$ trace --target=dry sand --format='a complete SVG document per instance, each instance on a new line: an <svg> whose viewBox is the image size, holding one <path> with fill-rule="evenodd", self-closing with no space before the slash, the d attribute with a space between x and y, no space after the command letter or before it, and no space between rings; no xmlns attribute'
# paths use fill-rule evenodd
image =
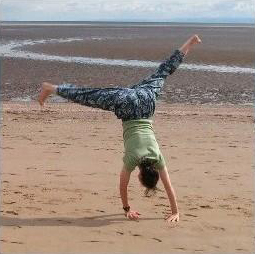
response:
<svg viewBox="0 0 255 254"><path fill-rule="evenodd" d="M1 157L1 253L22 253L26 252L41 253L117 253L171 253L184 252L199 253L214 252L219 253L250 252L254 251L254 195L253 152L254 148L253 137L253 107L229 106L193 106L159 104L155 115L154 124L157 137L168 166L171 179L177 195L181 221L177 224L167 224L164 220L164 215L169 209L165 192L159 192L152 198L143 198L143 189L138 182L136 170L132 175L129 189L131 206L142 214L139 222L129 221L124 217L118 190L118 177L122 164L123 148L121 123L112 113L80 106L72 103L54 104L48 103L43 111L35 104L4 102L3 107ZM161 183L159 187L163 190Z"/></svg>

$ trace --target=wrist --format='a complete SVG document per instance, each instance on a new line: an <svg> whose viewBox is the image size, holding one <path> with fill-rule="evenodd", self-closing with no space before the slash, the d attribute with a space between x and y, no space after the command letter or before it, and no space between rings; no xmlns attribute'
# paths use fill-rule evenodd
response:
<svg viewBox="0 0 255 254"><path fill-rule="evenodd" d="M123 206L123 211L124 209L125 213L128 213L130 210L130 206L129 205L127 206Z"/></svg>

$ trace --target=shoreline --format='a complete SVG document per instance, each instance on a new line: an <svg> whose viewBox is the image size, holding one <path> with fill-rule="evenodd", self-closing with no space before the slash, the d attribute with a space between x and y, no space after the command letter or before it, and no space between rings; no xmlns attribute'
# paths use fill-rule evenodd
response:
<svg viewBox="0 0 255 254"><path fill-rule="evenodd" d="M190 103L195 104L214 103L230 103L234 104L253 103L254 87L254 69L240 69L241 71L250 73L230 73L201 71L191 71L184 68L190 67L195 68L208 64L210 70L215 70L214 65L238 66L253 67L254 57L254 39L249 29L241 28L228 28L224 29L172 27L150 27L140 28L134 27L124 28L109 28L78 27L74 29L70 27L50 27L32 28L19 27L15 29L1 28L3 41L21 41L25 40L36 41L44 41L50 38L57 41L61 38L83 38L84 41L53 43L30 45L21 49L37 51L40 59L45 59L40 53L50 55L58 55L59 59L71 62L59 62L3 57L2 62L2 79L1 100L8 100L12 98L25 98L29 97L33 99L40 89L39 84L46 81L56 84L70 83L76 85L84 85L88 87L96 87L119 86L124 87L135 84L145 77L149 75L159 62L166 58L171 51L181 45L192 32L200 35L204 43L199 46L185 59L183 67L168 78L163 91L162 100L170 103ZM117 61L118 64L130 66L116 66L115 60L109 61L112 66L102 65L98 63L108 64L107 59L126 59L127 61ZM78 60L81 56L83 63L73 63L72 59ZM98 64L92 65L87 64L86 58ZM199 66L192 66L193 62ZM237 71L232 67L230 71ZM146 68L149 64L152 68ZM135 59L139 61L129 61Z"/></svg>

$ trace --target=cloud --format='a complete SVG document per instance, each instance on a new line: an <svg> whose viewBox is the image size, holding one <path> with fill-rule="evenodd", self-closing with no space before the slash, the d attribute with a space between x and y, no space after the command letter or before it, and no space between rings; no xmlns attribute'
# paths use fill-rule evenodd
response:
<svg viewBox="0 0 255 254"><path fill-rule="evenodd" d="M123 19L159 21L166 20L173 21L186 20L191 20L195 17L202 19L208 18L222 18L227 19L228 17L232 19L241 17L245 18L254 19L255 0L167 0L93 0L33 0L0 0L0 16L2 20L75 20L119 20Z"/></svg>

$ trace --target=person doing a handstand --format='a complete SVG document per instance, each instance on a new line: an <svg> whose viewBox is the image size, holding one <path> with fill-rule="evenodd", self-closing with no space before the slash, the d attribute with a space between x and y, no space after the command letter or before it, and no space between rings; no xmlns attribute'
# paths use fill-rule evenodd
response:
<svg viewBox="0 0 255 254"><path fill-rule="evenodd" d="M138 83L129 87L94 88L82 87L76 87L70 84L54 85L47 82L43 82L41 91L38 100L42 107L46 99L49 95L54 93L62 97L77 103L94 108L98 108L114 112L117 117L122 120L123 130L124 149L123 168L120 173L120 193L123 207L126 217L133 220L138 219L140 214L136 211L132 210L128 201L127 189L131 173L135 168L139 169L138 178L147 191L156 189L157 181L161 179L168 197L171 208L171 214L167 215L166 220L169 222L179 222L179 212L177 204L175 192L171 183L164 158L160 150L156 140L152 124L152 117L155 111L155 104L159 96L166 78L176 70L193 45L201 43L200 39L197 35L193 35L178 49L174 51L172 55L159 65L152 75Z"/></svg>

